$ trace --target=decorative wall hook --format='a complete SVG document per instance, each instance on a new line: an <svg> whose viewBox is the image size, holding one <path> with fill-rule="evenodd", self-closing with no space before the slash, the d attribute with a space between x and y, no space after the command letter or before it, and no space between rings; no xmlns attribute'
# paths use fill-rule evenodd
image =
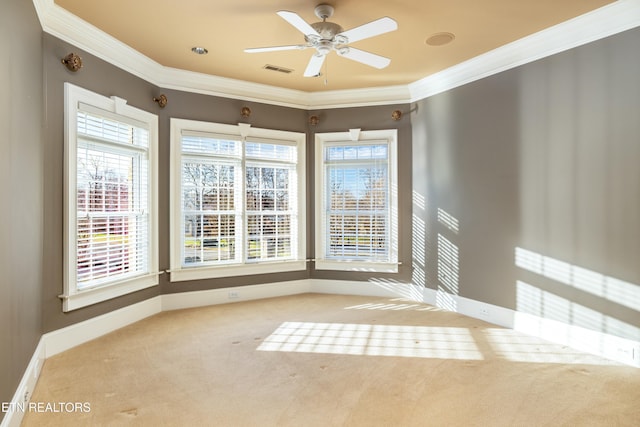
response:
<svg viewBox="0 0 640 427"><path fill-rule="evenodd" d="M61 60L61 61L66 67L69 71L76 72L81 68L82 68L82 60L80 56L74 53L70 53Z"/></svg>
<svg viewBox="0 0 640 427"><path fill-rule="evenodd" d="M251 113L251 109L250 108L245 106L246 107L242 107L241 112L241 116L245 118L246 118L250 117Z"/></svg>
<svg viewBox="0 0 640 427"><path fill-rule="evenodd" d="M160 94L158 98L154 97L153 100L155 102L158 104L160 108L164 108L167 105L168 101L167 97L163 94Z"/></svg>
<svg viewBox="0 0 640 427"><path fill-rule="evenodd" d="M402 116L402 112L399 110L394 110L391 115L391 116L394 121L398 121L400 120Z"/></svg>
<svg viewBox="0 0 640 427"><path fill-rule="evenodd" d="M317 115L313 115L309 117L309 123L311 126L315 126L319 124L319 118Z"/></svg>

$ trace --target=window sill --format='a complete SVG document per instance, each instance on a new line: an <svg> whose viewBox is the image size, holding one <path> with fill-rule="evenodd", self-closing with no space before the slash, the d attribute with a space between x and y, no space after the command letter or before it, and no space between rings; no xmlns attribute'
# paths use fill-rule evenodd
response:
<svg viewBox="0 0 640 427"><path fill-rule="evenodd" d="M398 263L378 262L352 261L324 260L318 259L315 263L315 270L336 270L341 271L364 272L389 273L398 273Z"/></svg>
<svg viewBox="0 0 640 427"><path fill-rule="evenodd" d="M111 299L134 292L157 285L159 273L155 273L130 279L120 282L113 283L94 288L79 291L68 295L64 294L59 296L63 301L63 312L71 311Z"/></svg>
<svg viewBox="0 0 640 427"><path fill-rule="evenodd" d="M180 268L170 270L170 281L174 282L206 279L261 274L278 273L307 270L307 261L293 260L292 261L266 262L251 264L231 265L227 266Z"/></svg>

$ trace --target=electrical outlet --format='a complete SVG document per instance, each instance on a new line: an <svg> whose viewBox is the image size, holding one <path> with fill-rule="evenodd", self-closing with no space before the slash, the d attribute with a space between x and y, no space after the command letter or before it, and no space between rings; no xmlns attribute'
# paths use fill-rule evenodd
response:
<svg viewBox="0 0 640 427"><path fill-rule="evenodd" d="M230 291L228 294L228 298L231 299L239 299L240 297L240 296L239 292L235 291Z"/></svg>
<svg viewBox="0 0 640 427"><path fill-rule="evenodd" d="M617 356L618 360L622 361L625 360L629 362L634 362L637 356L636 355L636 349L633 347L618 347L617 350Z"/></svg>

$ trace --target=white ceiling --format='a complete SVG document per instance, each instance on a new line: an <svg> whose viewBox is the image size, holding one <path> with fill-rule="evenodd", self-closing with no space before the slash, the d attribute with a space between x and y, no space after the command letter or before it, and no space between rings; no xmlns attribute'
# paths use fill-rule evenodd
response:
<svg viewBox="0 0 640 427"><path fill-rule="evenodd" d="M320 77L308 78L301 76L313 51L303 50L249 54L244 52L244 48L305 43L302 34L275 13L281 9L296 12L309 23L320 20L314 15L314 7L322 1L304 0L250 0L239 2L224 0L111 0L107 1L55 0L56 4L159 64L165 67L310 93L407 85L514 41L609 4L612 0L400 0L395 1L371 0L337 0L325 2L335 7L335 14L329 21L336 22L347 30L387 15L398 22L398 30L354 43L355 47L391 58L391 64L381 71L341 57L332 52ZM441 46L431 46L424 42L429 36L441 32L452 32L456 37L451 43ZM265 70L267 64L295 70L289 74ZM209 54L198 56L191 52L193 46L207 47Z"/></svg>

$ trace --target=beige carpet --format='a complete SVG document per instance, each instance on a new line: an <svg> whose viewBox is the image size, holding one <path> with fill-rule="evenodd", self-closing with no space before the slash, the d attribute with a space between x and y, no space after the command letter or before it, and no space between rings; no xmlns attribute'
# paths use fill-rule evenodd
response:
<svg viewBox="0 0 640 427"><path fill-rule="evenodd" d="M32 397L33 402L87 402L90 412L27 412L22 426L502 426L640 426L640 369L624 366L433 307L404 300L371 297L307 294L162 313L48 359Z"/></svg>

